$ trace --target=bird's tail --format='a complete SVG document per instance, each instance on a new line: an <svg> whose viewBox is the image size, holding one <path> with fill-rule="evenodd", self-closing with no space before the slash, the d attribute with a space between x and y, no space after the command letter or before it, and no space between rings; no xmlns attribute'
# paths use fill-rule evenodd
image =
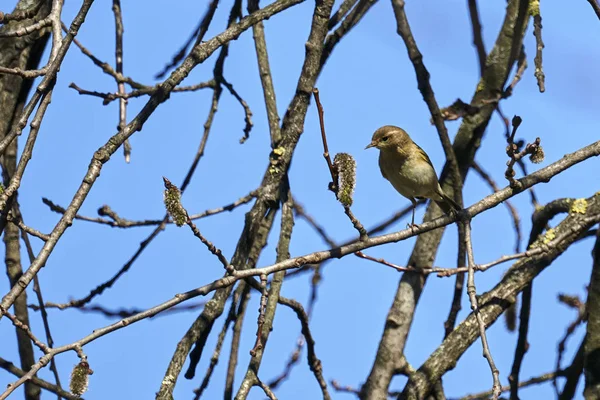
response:
<svg viewBox="0 0 600 400"><path fill-rule="evenodd" d="M440 199L434 199L434 200L442 210L445 214L450 215L462 209L455 201L444 193L440 187L440 191L437 193L440 197Z"/></svg>

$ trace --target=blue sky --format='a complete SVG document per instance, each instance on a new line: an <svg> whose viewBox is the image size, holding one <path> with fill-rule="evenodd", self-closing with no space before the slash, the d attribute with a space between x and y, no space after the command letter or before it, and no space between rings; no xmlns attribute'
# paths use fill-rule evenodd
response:
<svg viewBox="0 0 600 400"><path fill-rule="evenodd" d="M376 128L388 124L403 126L427 152L439 173L445 161L442 148L416 84L414 72L396 28L390 2L376 3L361 23L338 45L318 81L331 153L348 152L357 160L357 184L353 212L367 226L372 226L409 204L379 175L376 151L362 151ZM529 141L541 136L547 159L532 172L598 139L598 129L600 49L589 43L600 34L600 24L586 1L569 2L569 6L542 2L546 93L540 95L533 75L535 46L531 25L525 37L529 66L512 97L501 103L506 116L519 115L524 119L517 135ZM66 58L31 161L18 196L26 223L48 233L60 218L40 201L44 196L66 207L79 185L94 151L116 132L118 103L103 106L98 98L83 97L67 87L71 81L88 90L116 91L115 84L73 46ZM173 94L132 138L132 162L126 165L119 151L106 166L79 213L92 216L103 203L128 219L161 218L165 211L162 202L162 175L180 185L198 146L213 92ZM400 275L391 269L353 256L326 263L311 326L326 379L359 388L368 375ZM231 45L224 75L252 107L254 127L246 144L238 144L244 125L244 112L233 97L224 91L203 158L182 202L193 213L230 203L257 187L268 164L269 134L251 33L247 32ZM84 348L94 372L86 398L154 398L176 345L198 314L190 311L143 321L89 344ZM147 308L222 276L222 266L186 228L168 227L144 252L125 276L92 303L112 308L129 307ZM459 98L468 102L480 78L466 1L407 1L406 11L441 107ZM134 253L153 228L116 229L77 220L65 234L39 276L46 301L61 302L87 295L95 286L111 277ZM590 274L592 239L575 244L535 281L529 348L522 369L522 379L554 370L557 345L576 313L557 302L557 293L584 295ZM197 24L208 2L181 1L175 6L166 1L149 1L144 8L124 1L124 72L138 81L150 84ZM332 193L328 191L329 173L323 160L316 109L312 103L290 172L291 192L339 243L354 236L354 231ZM265 28L279 112L282 117L295 91L314 3L306 2L267 21ZM418 367L440 343L455 280L431 276L423 293L405 354L413 366ZM500 205L473 220L473 242L476 261L482 264L514 251L514 234L506 207ZM542 204L560 197L588 197L600 189L600 160L595 159L574 167L535 189ZM478 341L443 379L447 396L453 397L491 388L491 375ZM259 374L264 382L281 373L301 329L293 312L279 309ZM94 3L78 37L98 58L114 63L114 24L109 2ZM75 310L50 310L50 321L56 345L68 344L114 321ZM198 228L230 258L242 228L247 205L228 213L198 221ZM503 123L494 115L476 158L502 187L506 160ZM280 399L320 399L320 390L307 365L304 352L290 379L275 392ZM511 366L517 337L500 320L487 331L490 347L505 385ZM247 308L235 389L241 382L255 338L258 300L255 296ZM480 11L486 48L491 49L504 15L505 2L481 2ZM294 257L327 247L303 220L297 220L290 251ZM174 398L193 398L192 390L199 386L223 320L216 323L194 380L179 379ZM365 251L401 265L407 263L415 238ZM456 227L447 228L435 264L451 268L456 262ZM204 398L219 398L222 393L231 332ZM307 304L310 275L284 282L282 294ZM463 194L467 206L491 193L486 184L470 172ZM1 357L18 360L13 325L0 323ZM501 265L475 277L479 293L492 288L510 264ZM533 208L524 192L512 200L521 213L525 247ZM183 84L192 84L211 79L216 54L192 72ZM231 2L222 2L206 37L223 31ZM78 358L72 352L56 357L64 383ZM278 231L275 227L258 265L273 264ZM551 385L522 390L522 400L553 397ZM584 331L581 326L568 344L564 359L569 363ZM81 2L65 3L64 20L71 21ZM146 101L130 99L128 113L130 120ZM33 332L44 336L39 315L32 315ZM0 371L0 388L13 381L13 376ZM459 322L470 310L465 292ZM460 122L447 122L450 135L453 139ZM405 378L393 380L391 390L402 389ZM249 399L264 399L262 391L254 388ZM388 231L403 229L407 221L400 221ZM0 292L8 291L7 280L1 280ZM335 399L352 398L331 390ZM47 368L39 376L52 381ZM33 240L37 252L41 242Z"/></svg>

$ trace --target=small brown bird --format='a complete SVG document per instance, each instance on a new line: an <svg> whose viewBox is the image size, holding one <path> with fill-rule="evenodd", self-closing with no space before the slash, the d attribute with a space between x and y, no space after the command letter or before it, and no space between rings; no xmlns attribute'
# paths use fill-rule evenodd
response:
<svg viewBox="0 0 600 400"><path fill-rule="evenodd" d="M415 199L427 198L435 201L447 215L462 209L454 200L445 194L439 184L435 170L428 156L423 149L416 144L402 128L387 125L377 129L373 135L371 143L365 149L374 147L380 150L379 159L379 165L383 177L389 181L398 192L412 202L413 207L411 227L414 226L415 208L417 203Z"/></svg>

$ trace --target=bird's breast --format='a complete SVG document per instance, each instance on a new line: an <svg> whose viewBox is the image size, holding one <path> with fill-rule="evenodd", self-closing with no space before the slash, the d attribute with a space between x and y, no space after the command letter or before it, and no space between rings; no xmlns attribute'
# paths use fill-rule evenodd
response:
<svg viewBox="0 0 600 400"><path fill-rule="evenodd" d="M433 168L430 164L419 159L401 156L403 155L381 151L379 159L379 165L383 175L393 186L400 194L406 197L430 197L431 193L437 186L437 177Z"/></svg>

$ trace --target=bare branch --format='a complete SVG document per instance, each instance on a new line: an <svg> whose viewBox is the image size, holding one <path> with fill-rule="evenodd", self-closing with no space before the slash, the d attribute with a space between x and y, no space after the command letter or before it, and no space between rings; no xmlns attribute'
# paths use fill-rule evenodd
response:
<svg viewBox="0 0 600 400"><path fill-rule="evenodd" d="M161 89L152 96L140 112L127 126L123 131L116 134L94 154L85 177L73 198L66 212L55 227L51 235L51 239L46 242L39 255L20 279L19 284L13 287L0 304L0 318L15 299L28 285L47 260L59 239L70 225L75 215L83 203L99 175L103 165L107 162L125 140L137 131L141 130L144 123L156 108L167 98L169 93L186 77L193 68L207 58L224 43L234 39L258 21L267 18L292 6L303 0L280 0L243 19L238 23L211 39L195 46L184 63L161 84ZM92 0L85 0L83 8L73 24L83 22L83 16L91 4ZM70 41L74 35L68 35L65 39ZM66 51L67 46L63 44L61 51ZM44 79L54 74L47 75ZM40 85L44 85L45 80Z"/></svg>
<svg viewBox="0 0 600 400"><path fill-rule="evenodd" d="M224 85L228 90L233 97L239 102L242 107L244 111L245 116L244 121L245 121L244 136L240 140L240 144L242 144L249 138L249 134L253 126L252 117L253 114L249 106L245 100L241 97L233 87L234 86L224 78L220 79L220 83Z"/></svg>
<svg viewBox="0 0 600 400"><path fill-rule="evenodd" d="M204 391L207 387L215 367L219 360L223 343L228 329L231 323L237 319L236 310L242 290L238 290L243 286L240 284L233 297L228 315L218 336L217 343L216 345L204 378L199 388L194 390L194 400L199 400Z"/></svg>
<svg viewBox="0 0 600 400"><path fill-rule="evenodd" d="M540 11L540 1L536 0L531 2L530 9L530 13L533 17L534 34L536 41L536 55L534 59L535 69L534 75L536 78L539 90L542 94L545 90L545 76L543 71L542 60L542 51L544 47L544 43L542 39L542 19Z"/></svg>
<svg viewBox="0 0 600 400"><path fill-rule="evenodd" d="M114 15L115 23L115 51L116 73L122 75L123 73L123 36L124 30L121 5L120 0L113 0L112 10ZM127 100L122 97L119 100L119 110L118 127L119 131L123 131L127 123L126 119L127 111ZM129 139L126 139L123 145L124 157L126 162L129 163L131 151L131 145ZM125 86L123 82L117 82L118 93L121 95L125 95Z"/></svg>
<svg viewBox="0 0 600 400"><path fill-rule="evenodd" d="M49 26L52 22L52 17L47 17L30 25L24 26L13 31L6 31L0 32L0 38L15 37L28 35L37 30L41 30Z"/></svg>
<svg viewBox="0 0 600 400"><path fill-rule="evenodd" d="M301 304L294 300L280 297L280 303L290 307L297 314L302 326L302 334L303 334L307 344L308 362L311 372L312 371L320 386L322 391L323 400L330 400L331 398L327 388L327 384L322 374L322 366L321 362L317 357L315 351L315 342L309 327L309 319Z"/></svg>
<svg viewBox="0 0 600 400"><path fill-rule="evenodd" d="M584 372L586 379L584 393L585 398L592 398L600 396L600 389L599 368L597 364L599 359L598 348L600 345L600 233L597 233L595 244L592 253L593 259L593 263L589 286L588 287L588 295L585 312L578 314L587 316L586 334L584 342Z"/></svg>
<svg viewBox="0 0 600 400"><path fill-rule="evenodd" d="M600 5L597 0L588 0L588 1L593 9L598 18L599 20L600 18Z"/></svg>
<svg viewBox="0 0 600 400"><path fill-rule="evenodd" d="M328 26L329 31L334 28L347 14L355 5L359 0L344 0L338 9L330 19Z"/></svg>
<svg viewBox="0 0 600 400"><path fill-rule="evenodd" d="M31 340L42 352L46 354L49 352L49 348L34 335L29 326L20 321L17 317L7 311L6 314L7 318L13 323L13 325L25 333Z"/></svg>
<svg viewBox="0 0 600 400"><path fill-rule="evenodd" d="M263 23L260 22L253 26L253 35L257 57L259 70L259 74L261 81L269 126L271 141L271 148L275 150L281 139L281 134L279 125L280 119L277 109L276 96L269 62ZM248 0L248 12L253 13L259 9L258 0Z"/></svg>
<svg viewBox="0 0 600 400"><path fill-rule="evenodd" d="M481 339L483 350L483 355L486 359L491 370L493 379L492 396L492 400L497 400L501 392L501 386L499 378L499 372L492 357L486 334L486 325L480 311L480 307L478 303L474 277L474 269L475 263L471 239L471 231L470 222L465 222L465 245L467 253L468 267L467 289L472 311L476 318L479 330L479 335Z"/></svg>
<svg viewBox="0 0 600 400"><path fill-rule="evenodd" d="M477 3L477 0L468 0L468 4L469 12L473 34L473 44L476 49L478 57L480 70L480 75L483 76L485 69L486 55L485 46L483 40L482 33L482 29L480 21Z"/></svg>
<svg viewBox="0 0 600 400"><path fill-rule="evenodd" d="M525 381L519 383L519 388L523 388L537 384L544 383L556 378L558 376L564 376L564 371L560 371L558 372L549 372L529 379ZM489 399L489 396L492 395L492 390L483 392L462 397L457 400L480 400ZM508 392L510 389L510 385L506 385L501 387L501 392Z"/></svg>
<svg viewBox="0 0 600 400"><path fill-rule="evenodd" d="M156 74L155 79L161 79L184 58L188 48L194 41L194 46L198 46L202 41L210 25L220 0L212 0L206 12L200 21L197 27L179 51L175 54L170 63L166 65L162 71Z"/></svg>
<svg viewBox="0 0 600 400"><path fill-rule="evenodd" d="M70 393L62 389L58 386L36 377L32 377L31 381L33 384L51 392L63 398L70 400L80 400L81 398ZM0 368L5 370L18 377L25 376L26 372L18 368L12 363L0 357Z"/></svg>

